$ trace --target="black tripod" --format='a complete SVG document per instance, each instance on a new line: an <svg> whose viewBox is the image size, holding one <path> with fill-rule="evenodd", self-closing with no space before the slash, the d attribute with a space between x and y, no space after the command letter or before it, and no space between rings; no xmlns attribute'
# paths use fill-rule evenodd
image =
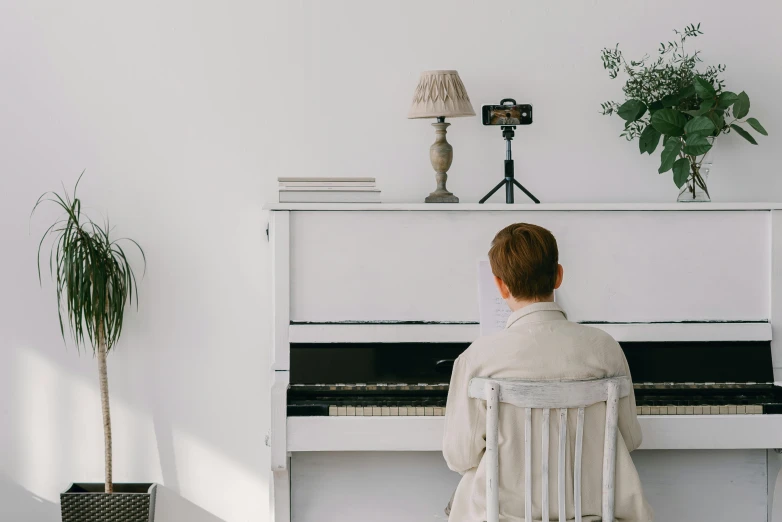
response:
<svg viewBox="0 0 782 522"><path fill-rule="evenodd" d="M510 204L514 203L514 185L520 189L536 204L541 203L538 199L516 180L514 174L514 162L512 158L511 141L515 134L514 132L515 126L501 126L503 136L506 142L505 178L497 185L485 196L479 201L480 205L484 203L502 187L505 186L506 199L506 203Z"/></svg>

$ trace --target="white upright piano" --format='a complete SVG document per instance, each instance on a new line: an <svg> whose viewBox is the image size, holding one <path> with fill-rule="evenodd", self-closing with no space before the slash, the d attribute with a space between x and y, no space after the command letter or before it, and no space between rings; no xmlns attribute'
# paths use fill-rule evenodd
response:
<svg viewBox="0 0 782 522"><path fill-rule="evenodd" d="M429 521L446 519L443 510L460 477L448 470L440 454L445 400L452 359L478 336L477 261L485 257L494 234L509 223L530 222L549 228L557 238L566 278L556 297L571 319L604 329L622 344L633 372L644 441L633 457L658 521L771 521L774 489L782 461L774 450L782 447L782 395L774 384L782 375L782 336L776 331L782 323L782 204L518 204L514 205L440 204L291 204L270 206L269 238L272 246L274 320L271 404L272 515L274 522Z"/></svg>

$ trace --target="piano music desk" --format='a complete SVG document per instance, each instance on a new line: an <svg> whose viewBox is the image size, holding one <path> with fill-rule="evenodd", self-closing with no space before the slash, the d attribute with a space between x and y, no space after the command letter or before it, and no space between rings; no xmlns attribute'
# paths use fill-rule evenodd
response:
<svg viewBox="0 0 782 522"><path fill-rule="evenodd" d="M513 222L526 221L550 228L558 240L566 278L557 298L572 319L606 330L622 343L635 374L673 376L648 384L647 396L651 411L668 411L665 396L686 400L691 376L717 375L716 384L694 380L695 406L670 408L684 414L727 396L709 415L640 415L645 440L633 457L658 520L766 522L770 517L774 485L782 464L774 449L782 447L782 421L773 384L782 374L782 346L776 333L782 319L782 229L782 204L702 204L332 205L300 204L270 206L270 238L273 254L273 329L270 445L273 483L272 510L274 522L444 520L442 510L458 480L439 456L444 418L437 416L390 416L409 404L421 405L408 411L438 411L437 390L408 392L398 383L419 384L415 376L427 373L449 382L445 359L426 369L427 361L440 351L456 351L477 337L477 260L485 256L495 231ZM387 416L355 416L357 403L372 404L366 411ZM765 414L728 414L756 407ZM678 349L687 363L671 359ZM759 376L742 380L724 376Z"/></svg>

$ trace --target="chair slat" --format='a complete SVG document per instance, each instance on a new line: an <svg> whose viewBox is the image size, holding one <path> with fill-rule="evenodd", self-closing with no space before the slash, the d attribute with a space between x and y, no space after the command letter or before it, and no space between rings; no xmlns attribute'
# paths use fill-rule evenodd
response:
<svg viewBox="0 0 782 522"><path fill-rule="evenodd" d="M550 522L549 515L549 439L550 417L550 409L546 408L543 411L542 434L542 452L541 461L542 489L541 506L542 512L542 522Z"/></svg>
<svg viewBox="0 0 782 522"><path fill-rule="evenodd" d="M584 416L584 408L578 408L577 426L576 430L574 474L574 494L575 516L575 522L582 522L581 489L581 475L582 453L583 438Z"/></svg>
<svg viewBox="0 0 782 522"><path fill-rule="evenodd" d="M602 518L606 522L613 522L615 494L615 465L617 440L618 402L632 392L632 384L628 376L588 381L535 382L506 379L477 378L471 379L468 391L469 397L487 401L487 426L485 462L487 482L486 486L487 522L499 522L499 404L504 403L525 409L525 520L531 521L533 516L532 459L532 413L534 409L542 409L541 504L542 522L550 522L549 489L549 468L550 410L559 410L558 479L558 494L559 522L566 520L566 508L567 408L578 408L573 469L573 486L575 513L575 522L582 522L581 485L585 408L605 401L606 407L603 473Z"/></svg>
<svg viewBox="0 0 782 522"><path fill-rule="evenodd" d="M531 450L532 442L532 408L526 408L525 415L525 502L525 521L532 521L532 461L532 454Z"/></svg>
<svg viewBox="0 0 782 522"><path fill-rule="evenodd" d="M486 510L487 522L499 522L499 472L498 439L499 385L488 380L486 384L487 410L486 416L487 420L486 449L485 455L486 463Z"/></svg>
<svg viewBox="0 0 782 522"><path fill-rule="evenodd" d="M616 383L608 383L608 399L606 402L606 415L604 448L603 471L602 519L602 520L613 522L614 518L614 501L615 491L614 487L615 475L615 460L617 436L616 436L618 417L618 410L619 390Z"/></svg>
<svg viewBox="0 0 782 522"><path fill-rule="evenodd" d="M567 431L567 416L568 410L564 408L559 410L559 437L558 460L558 508L559 522L566 522L566 509L565 505L566 501L565 480L566 443Z"/></svg>

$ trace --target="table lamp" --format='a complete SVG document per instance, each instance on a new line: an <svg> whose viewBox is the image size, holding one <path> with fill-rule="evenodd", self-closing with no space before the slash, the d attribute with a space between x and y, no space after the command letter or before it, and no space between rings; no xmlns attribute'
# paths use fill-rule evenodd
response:
<svg viewBox="0 0 782 522"><path fill-rule="evenodd" d="M468 94L456 70L435 70L422 73L414 95L413 102L407 118L437 118L437 122L431 124L436 130L436 141L430 148L430 161L436 173L437 189L424 199L426 203L458 203L459 199L446 189L447 172L452 163L453 155L453 149L446 139L446 130L450 123L445 123L445 117L475 116Z"/></svg>

